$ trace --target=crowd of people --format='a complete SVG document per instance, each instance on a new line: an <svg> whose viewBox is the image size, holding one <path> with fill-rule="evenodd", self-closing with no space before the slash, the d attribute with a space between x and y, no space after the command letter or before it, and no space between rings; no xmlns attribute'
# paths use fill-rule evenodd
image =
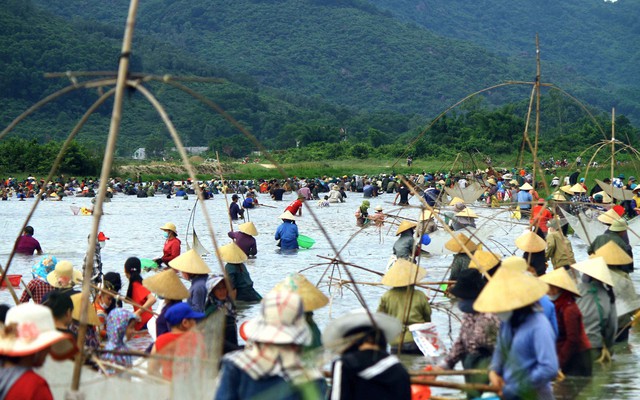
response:
<svg viewBox="0 0 640 400"><path fill-rule="evenodd" d="M121 268L129 283L124 296L120 272L97 273L84 346L97 350L104 374L124 374L133 364L127 341L137 332L149 330L154 339L149 348L148 372L170 381L180 364L153 355L200 358L207 345L198 324L217 312L224 317L221 366L215 399L255 398L306 399L412 398L411 376L395 354L423 355L409 326L431 322L433 309L421 282L428 271L419 265L423 257L429 257L429 234L441 229L454 231L445 247L454 254L445 290L462 314L460 332L449 352L432 366L436 372L453 368L459 363L467 370L487 369L487 374L467 374L467 383L485 383L505 399L553 399L552 382L563 376L591 376L593 362L610 362L616 342L627 340L633 310L621 316L616 310L616 283L633 273L633 254L628 235L628 220L635 217L640 199L619 204L601 188L589 188L574 174L564 186L553 176L551 196L543 197L529 170L501 171L489 170L470 173L356 176L260 181L160 182L149 184L110 181L109 192L132 195L151 190L172 196L189 196L198 185L204 192L232 194L228 218L241 221L248 209L261 207L258 193L281 202L283 193L296 192L296 199L284 207L274 237L281 252L295 251L299 247L297 222L306 206L326 191L328 205L347 201L347 196L364 198L355 213L357 227L382 226L388 217L379 205L369 214L370 199L390 193L389 202L400 207L409 206L412 196L417 196L422 210L419 220L399 220L391 260L379 283L389 289L378 299L376 311L360 309L334 319L321 331L312 314L329 303L327 296L301 274L291 274L263 296L255 290L245 261L258 256L256 226L248 220L227 234L231 241L216 250L224 265L224 275L215 275L194 247L183 253L178 228L171 221L159 227L165 238L162 255L155 259L155 273L143 279L143 261L132 256ZM78 335L81 273L69 262L44 253L28 226L16 245L24 253L40 256L21 302L6 313L0 344L0 392L8 398L51 398L46 382L32 371L50 354L62 360L77 357L74 342ZM514 243L523 254L504 257L481 246L472 236L479 216L472 209L479 206L457 198L447 199L447 187L462 190L477 184L484 190L478 200L490 207L512 207L513 215L528 221L529 227ZM607 230L588 245L589 258L577 263L562 213L579 214L591 209ZM316 358L321 347L333 351L329 383L309 357ZM239 327L237 308L260 304L261 314ZM51 190L78 187L96 191L96 181L53 182ZM637 195L640 190L632 176L621 186ZM468 398L480 397L485 389L469 387ZM23 380L31 380L33 393L25 394ZM27 345L43 336L42 347ZM37 324L38 330L20 328ZM17 185L5 182L6 189Z"/></svg>

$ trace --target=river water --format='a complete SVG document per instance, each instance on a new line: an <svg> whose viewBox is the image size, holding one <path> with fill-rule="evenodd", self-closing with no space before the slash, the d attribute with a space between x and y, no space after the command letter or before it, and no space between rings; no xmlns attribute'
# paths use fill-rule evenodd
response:
<svg viewBox="0 0 640 400"><path fill-rule="evenodd" d="M313 283L320 282L320 289L332 299L329 305L315 312L316 321L322 330L331 318L360 307L350 285L328 287L329 276L348 280L346 273L337 269L327 269L326 261L317 256L333 257L335 253L309 212L310 207L337 248L345 247L341 254L344 260L373 270L384 271L395 240L395 226L365 228L353 237L359 230L355 225L354 213L362 199L362 194L350 194L346 203L318 209L313 202L308 202L303 209L303 216L298 222L300 233L314 238L316 242L313 248L290 255L278 254L273 236L280 221L277 217L295 196L286 194L283 202L275 202L265 195L259 195L260 202L269 206L249 211L248 217L257 227L258 258L247 262L256 290L264 295L287 274L309 268L304 274ZM176 223L185 252L185 232L195 201L195 195L188 200L159 196L143 199L117 194L110 203L105 203L100 229L110 238L102 252L103 270L120 272L126 289L126 279L122 273L124 262L130 256L153 258L161 255L164 241L160 227L167 222ZM79 268L87 249L87 238L93 221L92 217L74 215L70 206L92 206L88 198L66 198L59 202L42 202L30 224L45 252L70 261ZM606 367L595 366L593 379L581 381L570 380L557 388L558 397L576 398L571 389L581 388L579 399L639 399L637 367L640 357L633 349L639 341L637 332L632 331L628 346L617 347L613 364ZM33 199L23 202L12 200L0 203L0 264L5 265L16 236L33 203ZM458 312L448 299L430 291L434 306L432 318L437 325L442 340L449 347L458 334L459 324L447 310ZM489 250L500 252L515 251L514 240L526 227L515 224L503 213L498 217L488 218L501 225L501 232L495 243L487 243ZM228 243L229 224L224 196L218 195L205 203L214 225L215 236L220 245ZM426 279L437 281L443 278L452 259L451 255L425 255L419 263L429 271ZM387 212L417 219L420 210L409 206L402 209L392 205L393 195L386 194L371 200L371 209L380 204ZM26 283L30 278L31 267L39 257L15 256L10 273L21 273ZM195 228L204 247L210 251L214 248L199 204L195 220ZM386 288L367 285L358 285L368 306L375 309ZM354 268L349 268L357 282L378 282L380 276ZM427 363L423 357L402 356L404 365L417 370ZM576 237L571 237L577 260L586 259L586 246ZM240 322L258 314L259 306L253 306L240 312ZM213 271L221 271L214 256L208 255L205 259ZM475 211L482 217L491 217L495 211L478 206ZM433 393L450 396L460 396L459 392L437 389ZM9 293L4 289L0 293L0 302L12 303ZM631 276L637 288L639 279L637 274ZM461 382L461 378L450 377L446 380ZM414 198L412 204L419 205Z"/></svg>

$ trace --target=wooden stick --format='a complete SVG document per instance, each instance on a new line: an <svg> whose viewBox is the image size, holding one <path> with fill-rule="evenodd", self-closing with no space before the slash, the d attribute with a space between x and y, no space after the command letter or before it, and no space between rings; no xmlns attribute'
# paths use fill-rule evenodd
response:
<svg viewBox="0 0 640 400"><path fill-rule="evenodd" d="M225 200L227 213L231 232L235 231L234 230L233 227L233 223L231 219L231 217L229 213L229 206L227 194L227 190L225 188L225 182L223 177L222 172L221 166L219 158L219 154L216 150L216 156L218 167L218 171L220 176L222 187L222 188Z"/></svg>
<svg viewBox="0 0 640 400"><path fill-rule="evenodd" d="M101 287L91 283L90 286L94 289L98 290L98 291L106 293L114 297L114 299L119 300L136 307L146 312L152 313L154 315L158 316L159 314L155 312L151 309L146 308L127 297L123 296L118 293Z"/></svg>
<svg viewBox="0 0 640 400"><path fill-rule="evenodd" d="M330 277L329 278L329 279L339 281L340 284L359 284L377 286L385 286L381 283L377 282L355 282L336 278ZM418 285L413 285L424 289L431 290L445 294L447 292L440 289L431 287L425 285L417 284Z"/></svg>
<svg viewBox="0 0 640 400"><path fill-rule="evenodd" d="M161 377L149 374L145 374L135 370L131 368L127 368L117 364L109 362L105 360L100 359L93 354L92 359L94 361L103 368L105 366L136 376L143 379L148 379L153 380L160 383L170 383L170 382Z"/></svg>
<svg viewBox="0 0 640 400"><path fill-rule="evenodd" d="M1 265L0 268L0 274L3 278L7 288L8 288L16 305L20 304L19 300L11 283L7 277L6 273L2 267Z"/></svg>
<svg viewBox="0 0 640 400"><path fill-rule="evenodd" d="M350 263L342 261L337 260L339 259L318 255L317 256L317 257L328 260L330 260L330 263L341 263L345 265L360 269L382 276L384 275L384 273L377 271L369 269Z"/></svg>
<svg viewBox="0 0 640 400"><path fill-rule="evenodd" d="M486 375L488 374L488 370L480 369L464 369L462 370L453 370L431 371L408 371L410 376L444 376L467 375L474 375L478 374L479 375L483 374Z"/></svg>
<svg viewBox="0 0 640 400"><path fill-rule="evenodd" d="M423 281L417 282L416 286L436 285L447 284L455 284L456 282L457 281L453 281L449 280L451 281L437 281L433 282L427 281ZM340 281L342 283L358 284L371 285L383 285L382 283L378 282L359 282L357 281L355 282L347 280L339 279L331 277L328 277L331 279Z"/></svg>
<svg viewBox="0 0 640 400"><path fill-rule="evenodd" d="M456 389L464 391L477 391L490 392L499 393L499 388L486 384L476 383L457 383L451 382L437 381L426 379L422 377L411 377L411 383L414 384L424 385L434 387L440 387L445 388Z"/></svg>

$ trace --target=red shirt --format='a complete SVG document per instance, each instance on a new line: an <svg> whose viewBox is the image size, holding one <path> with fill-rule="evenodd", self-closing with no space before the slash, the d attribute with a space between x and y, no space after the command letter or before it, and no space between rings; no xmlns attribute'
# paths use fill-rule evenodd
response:
<svg viewBox="0 0 640 400"><path fill-rule="evenodd" d="M21 235L18 241L18 244L16 248L16 252L20 254L33 255L35 251L42 252L41 246L37 240L31 236L27 235Z"/></svg>
<svg viewBox="0 0 640 400"><path fill-rule="evenodd" d="M27 303L32 298L36 304L42 304L42 298L48 293L54 289L49 283L41 279L33 278L27 285L28 290L24 290L21 296L20 301L22 303ZM31 292L32 296L29 294Z"/></svg>
<svg viewBox="0 0 640 400"><path fill-rule="evenodd" d="M180 357L202 357L205 353L202 335L196 332L189 331L187 332L167 332L157 337L155 344L156 352L162 355ZM184 363L180 363L175 360L162 360L162 374L165 379L171 380L173 375L174 366L179 368L182 373L188 372L190 365L188 359Z"/></svg>
<svg viewBox="0 0 640 400"><path fill-rule="evenodd" d="M145 303L147 298L151 292L139 282L134 282L133 285L132 296L132 300L136 303L142 305ZM140 330L144 328L147 322L152 318L153 314L147 311L143 311L140 316L140 320L135 326L135 330ZM135 311L139 310L139 307L133 306L134 310Z"/></svg>
<svg viewBox="0 0 640 400"><path fill-rule="evenodd" d="M558 359L561 369L566 369L566 364L574 354L580 353L591 348L591 345L585 331L582 315L571 293L565 291L554 302L558 325L558 336L556 343Z"/></svg>
<svg viewBox="0 0 640 400"><path fill-rule="evenodd" d="M31 370L29 370L22 375L12 386L7 393L5 400L54 400L48 384L43 378Z"/></svg>
<svg viewBox="0 0 640 400"><path fill-rule="evenodd" d="M552 213L543 205L536 205L533 209L530 222L533 225L539 228L544 233L548 232L547 222L553 218Z"/></svg>
<svg viewBox="0 0 640 400"><path fill-rule="evenodd" d="M181 242L176 236L171 238L167 239L164 245L162 261L167 264L172 260L180 255L180 250Z"/></svg>
<svg viewBox="0 0 640 400"><path fill-rule="evenodd" d="M289 204L285 210L285 211L289 211L292 213L291 214L295 215L297 214L299 209L301 208L303 204L301 200L299 199L297 199Z"/></svg>

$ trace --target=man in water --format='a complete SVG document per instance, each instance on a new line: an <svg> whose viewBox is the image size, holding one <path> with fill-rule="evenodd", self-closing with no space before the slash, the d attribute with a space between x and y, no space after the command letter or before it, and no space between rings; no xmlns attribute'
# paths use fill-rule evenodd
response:
<svg viewBox="0 0 640 400"><path fill-rule="evenodd" d="M26 226L23 232L23 234L18 240L16 248L16 253L28 255L33 255L35 251L39 255L43 254L40 244L33 236L35 230L30 226Z"/></svg>
<svg viewBox="0 0 640 400"><path fill-rule="evenodd" d="M233 194L232 197L232 202L229 207L229 213L232 220L236 221L240 219L240 218L244 219L244 209L241 209L238 203L239 198L237 194Z"/></svg>

